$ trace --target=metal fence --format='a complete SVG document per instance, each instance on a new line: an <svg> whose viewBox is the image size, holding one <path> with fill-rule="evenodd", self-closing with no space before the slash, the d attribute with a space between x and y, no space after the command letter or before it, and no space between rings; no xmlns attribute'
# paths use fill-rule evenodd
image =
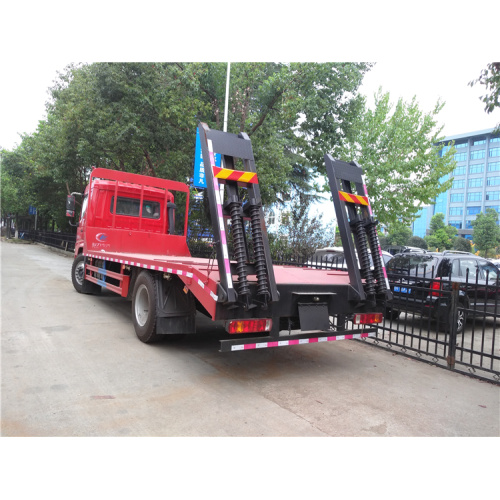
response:
<svg viewBox="0 0 500 500"><path fill-rule="evenodd" d="M447 286L443 286L444 281L432 278L422 278L417 285L413 285L421 298L420 302L412 301L410 295L400 297L395 308L395 303L387 304L386 318L377 328L377 335L360 341L438 366L500 384L500 279L483 281L479 280L461 282L448 280ZM321 258L308 259L286 255L273 255L273 264L346 270L345 264L342 256L338 255ZM36 231L20 233L19 238L38 242L71 252L74 252L75 234ZM189 240L188 244L193 256L215 258L215 252L210 244ZM408 287L408 275L402 274L398 276L391 276L392 286ZM465 315L464 329L460 328L455 319L461 314ZM428 304L433 300L445 305L431 309ZM462 300L465 292L467 296L467 301Z"/></svg>
<svg viewBox="0 0 500 500"><path fill-rule="evenodd" d="M410 280L407 274L391 276L392 288L396 288L395 299L387 305L385 321L379 325L376 337L366 341L387 349L442 367L500 384L500 278L468 280L459 280L443 278L420 278L416 280Z"/></svg>
<svg viewBox="0 0 500 500"><path fill-rule="evenodd" d="M18 236L19 239L31 241L40 243L69 252L73 252L75 247L76 234L47 231L19 231Z"/></svg>

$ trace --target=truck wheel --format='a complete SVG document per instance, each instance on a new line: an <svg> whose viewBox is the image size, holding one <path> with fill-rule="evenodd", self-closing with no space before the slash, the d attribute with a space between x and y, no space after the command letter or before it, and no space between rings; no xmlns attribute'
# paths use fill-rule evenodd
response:
<svg viewBox="0 0 500 500"><path fill-rule="evenodd" d="M137 337L144 343L152 343L157 341L162 337L156 333L157 307L157 288L153 276L148 271L142 271L138 276L134 286L132 302L132 314L133 322Z"/></svg>
<svg viewBox="0 0 500 500"><path fill-rule="evenodd" d="M85 264L84 261L85 257L81 254L74 259L72 267L72 282L74 287L78 293L82 293L84 281Z"/></svg>

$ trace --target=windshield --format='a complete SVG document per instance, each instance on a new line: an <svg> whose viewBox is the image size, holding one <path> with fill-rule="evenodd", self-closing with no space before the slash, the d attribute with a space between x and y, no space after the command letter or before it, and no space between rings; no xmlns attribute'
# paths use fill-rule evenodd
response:
<svg viewBox="0 0 500 500"><path fill-rule="evenodd" d="M439 260L434 256L427 254L405 254L403 255L397 255L390 260L387 265L387 272L396 273L416 275L431 275L436 268Z"/></svg>

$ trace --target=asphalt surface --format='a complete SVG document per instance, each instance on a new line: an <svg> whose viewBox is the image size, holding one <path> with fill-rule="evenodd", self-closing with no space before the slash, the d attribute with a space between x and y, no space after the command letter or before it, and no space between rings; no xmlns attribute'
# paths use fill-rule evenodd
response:
<svg viewBox="0 0 500 500"><path fill-rule="evenodd" d="M157 345L145 345L137 339L131 322L130 303L108 291L98 296L80 295L73 288L70 276L72 257L43 246L2 241L1 246L1 436L148 436L293 437L500 436L500 390L498 386L439 368L353 340L229 353L218 353L220 333L210 322L200 320L200 333Z"/></svg>

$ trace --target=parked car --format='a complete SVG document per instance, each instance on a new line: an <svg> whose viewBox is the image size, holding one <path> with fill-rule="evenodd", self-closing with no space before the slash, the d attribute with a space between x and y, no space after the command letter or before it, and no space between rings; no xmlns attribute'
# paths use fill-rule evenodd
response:
<svg viewBox="0 0 500 500"><path fill-rule="evenodd" d="M491 259L490 262L492 262L499 270L500 268L500 259Z"/></svg>
<svg viewBox="0 0 500 500"><path fill-rule="evenodd" d="M384 248L384 251L386 251L392 255L396 255L398 253L425 253L428 251L421 248L408 246L396 245L389 245Z"/></svg>
<svg viewBox="0 0 500 500"><path fill-rule="evenodd" d="M487 260L470 253L453 251L447 251L440 253L433 252L421 253L403 253L395 255L388 263L387 270L390 286L393 293L393 299L387 305L386 317L396 319L403 310L431 317L438 320L442 325L451 325L453 320L457 322L457 333L462 333L467 317L467 310L472 308L484 314L498 314L500 310L500 270ZM458 312L455 318L451 318L451 281L460 283Z"/></svg>
<svg viewBox="0 0 500 500"><path fill-rule="evenodd" d="M316 250L312 258L308 260L307 265L309 267L329 267L341 269L347 269L347 265L345 261L344 250L342 247L328 247ZM386 251L382 251L382 257L384 261L384 266L394 256ZM370 254L370 264L373 269L373 261Z"/></svg>

